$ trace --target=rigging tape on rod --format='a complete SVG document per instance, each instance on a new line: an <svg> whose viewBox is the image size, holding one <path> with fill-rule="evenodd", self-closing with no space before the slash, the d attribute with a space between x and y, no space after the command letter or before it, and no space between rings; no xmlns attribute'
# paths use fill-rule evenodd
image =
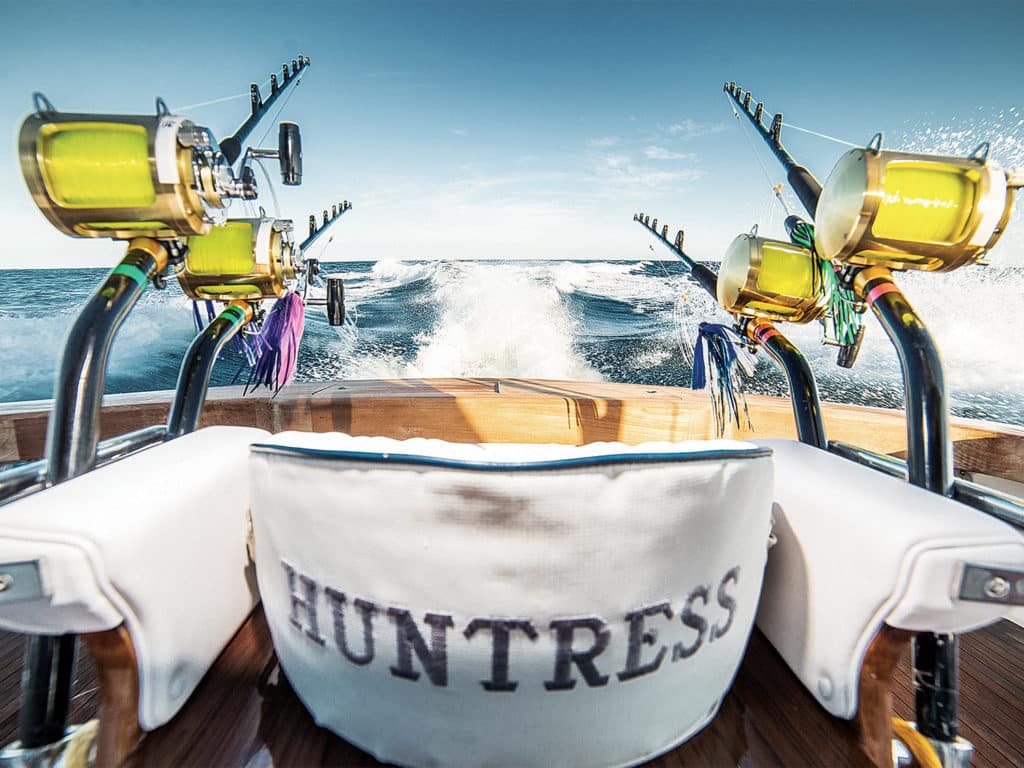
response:
<svg viewBox="0 0 1024 768"><path fill-rule="evenodd" d="M334 235L332 234L327 240L320 248L317 257L316 257L318 261L323 261L323 258L326 254L327 249L333 241Z"/></svg>

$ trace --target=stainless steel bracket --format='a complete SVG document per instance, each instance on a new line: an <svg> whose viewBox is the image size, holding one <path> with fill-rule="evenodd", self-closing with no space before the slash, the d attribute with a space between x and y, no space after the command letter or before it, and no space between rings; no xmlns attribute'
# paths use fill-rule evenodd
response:
<svg viewBox="0 0 1024 768"><path fill-rule="evenodd" d="M43 591L38 560L7 563L0 563L0 605L37 599L43 597Z"/></svg>
<svg viewBox="0 0 1024 768"><path fill-rule="evenodd" d="M969 563L965 565L958 598L962 600L1018 606L1024 606L1024 570L980 565Z"/></svg>

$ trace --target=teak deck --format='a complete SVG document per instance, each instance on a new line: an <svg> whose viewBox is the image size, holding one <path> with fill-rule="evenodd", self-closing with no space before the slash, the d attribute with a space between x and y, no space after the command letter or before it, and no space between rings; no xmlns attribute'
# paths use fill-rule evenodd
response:
<svg viewBox="0 0 1024 768"><path fill-rule="evenodd" d="M584 382L493 379L441 379L433 380L354 381L292 385L275 397L242 395L240 387L211 389L200 426L219 424L255 426L274 432L293 430L412 437L432 437L461 442L522 442L578 444L599 441L638 442L713 438L714 428L704 394L671 387ZM238 632L175 720L144 737L127 761L127 766L343 766L378 765L371 757L315 725L277 665L263 612L259 606ZM755 629L738 675L715 720L691 741L650 763L659 766L867 766L887 760L887 718L862 723L863 731L824 712ZM961 648L961 734L976 746L975 766L1022 766L1024 756L1024 629L1007 621L963 637ZM954 419L951 430L957 470L1024 482L1024 428ZM824 418L828 438L899 456L907 446L902 412L825 403ZM0 405L0 462L34 459L43 455L48 402ZM171 392L106 397L101 425L104 438L166 421ZM16 739L22 649L20 637L0 632L0 745ZM887 640L866 665L886 679L894 664L892 714L913 720L913 702L906 637ZM788 399L747 395L755 431L728 429L726 437L796 437ZM82 644L71 721L79 723L96 715L99 704L96 667ZM866 691L862 675L862 693L887 710L888 686L873 684Z"/></svg>
<svg viewBox="0 0 1024 768"><path fill-rule="evenodd" d="M128 761L128 766L268 768L272 766L375 766L380 764L330 732L316 726L278 667L263 612L258 607L224 652L179 715L171 723L147 735ZM800 684L764 638L755 630L739 673L716 718L701 733L677 749L648 764L659 768L741 766L748 768L770 768L778 766L828 766L858 768L872 766L850 723L829 716ZM974 768L1021 766L1024 762L1024 629L1007 621L961 637L961 734L976 746ZM0 632L0 657L9 660L0 676L0 742L8 743L16 737L22 637ZM95 672L87 653L81 650L71 719L78 723L95 716L97 704ZM894 715L913 719L909 659L905 654L897 668Z"/></svg>

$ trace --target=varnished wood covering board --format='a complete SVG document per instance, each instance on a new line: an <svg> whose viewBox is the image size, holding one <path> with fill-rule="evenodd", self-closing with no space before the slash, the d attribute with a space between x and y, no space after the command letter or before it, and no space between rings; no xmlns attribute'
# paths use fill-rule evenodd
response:
<svg viewBox="0 0 1024 768"><path fill-rule="evenodd" d="M891 720L893 709L893 688L896 670L906 653L913 638L912 632L884 626L871 642L862 662L858 684L856 721L862 747L876 765L883 766L891 763L893 731Z"/></svg>
<svg viewBox="0 0 1024 768"><path fill-rule="evenodd" d="M599 441L641 442L662 440L711 439L715 433L706 394L680 388L598 382L474 379L334 381L291 385L272 398L264 394L244 397L240 387L212 388L200 423L255 426L269 430L338 431L361 435L384 435L398 438L435 437L458 442L551 442L577 444ZM957 468L1024 482L1024 428L967 420L953 420L952 433ZM826 403L823 407L828 438L889 454L899 454L907 448L903 412L875 408ZM43 453L49 404L42 402L0 405L0 462L39 458ZM106 397L101 427L104 438L165 421L171 395L168 391ZM796 437L789 400L748 394L754 432L730 428L726 437Z"/></svg>
<svg viewBox="0 0 1024 768"><path fill-rule="evenodd" d="M315 725L277 666L262 609L257 608L174 721L148 735L127 763L132 766L377 766L377 762L331 733ZM754 632L740 671L716 719L692 740L649 764L658 768L740 766L755 768L786 766L870 766L849 723L829 716L804 689L760 633ZM1024 765L1024 664L1024 628L1005 622L961 638L961 731L976 747L975 768ZM21 638L0 632L0 653L5 661L0 679L0 744L16 738L18 680L21 667ZM95 676L87 657L79 665L72 719L79 723L95 714ZM895 712L905 718L913 717L908 658L904 657L896 672Z"/></svg>

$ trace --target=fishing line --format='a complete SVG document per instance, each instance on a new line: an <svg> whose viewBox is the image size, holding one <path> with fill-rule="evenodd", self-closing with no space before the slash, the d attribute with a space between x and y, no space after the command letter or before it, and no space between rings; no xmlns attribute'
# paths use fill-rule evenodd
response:
<svg viewBox="0 0 1024 768"><path fill-rule="evenodd" d="M250 94L244 93L219 98L194 104L181 106L176 106L172 108L172 112L180 112L191 111L205 107L236 100L244 98Z"/></svg>
<svg viewBox="0 0 1024 768"><path fill-rule="evenodd" d="M677 292L673 309L673 322L676 328L676 332L673 336L679 349L681 356L692 369L693 363L693 354L692 350L693 344L691 336L683 321L681 314L681 307L684 301L688 301L681 292Z"/></svg>
<svg viewBox="0 0 1024 768"><path fill-rule="evenodd" d="M248 200L243 200L242 202L246 218L260 218L254 203Z"/></svg>
<svg viewBox="0 0 1024 768"><path fill-rule="evenodd" d="M255 158L255 161L260 168L266 180L269 191L274 205L275 215L276 219L281 217L278 200L271 177L260 158Z"/></svg>
<svg viewBox="0 0 1024 768"><path fill-rule="evenodd" d="M789 209L781 195L781 184L777 184L773 183L772 179L759 153L758 153L751 137L741 124L740 129L746 140L765 177L769 188L773 191L775 196L781 204L787 216L791 215ZM723 94L732 110L736 120L741 122L739 113L727 95Z"/></svg>
<svg viewBox="0 0 1024 768"><path fill-rule="evenodd" d="M269 121L268 127L264 134L256 144L261 146L273 128L282 112L287 105L291 98L298 88L305 73L299 75L295 83L295 87L287 94L284 101L271 121Z"/></svg>
<svg viewBox="0 0 1024 768"><path fill-rule="evenodd" d="M774 188L768 192L763 204L759 221L760 228L767 230L771 228L775 221L774 199L778 196L778 190Z"/></svg>
<svg viewBox="0 0 1024 768"><path fill-rule="evenodd" d="M194 104L182 106L177 106L172 109L172 112L181 112L190 111L201 108L227 102L250 97L250 91L244 93L226 96ZM272 81L268 78L264 83L260 84L260 88L264 90Z"/></svg>
<svg viewBox="0 0 1024 768"><path fill-rule="evenodd" d="M808 129L789 123L782 122L782 125L786 127L830 141L853 148L862 148L863 144L857 144L840 139L832 136Z"/></svg>
<svg viewBox="0 0 1024 768"><path fill-rule="evenodd" d="M333 233L324 244L323 243L317 256L317 259L322 262L324 260L323 258L329 245L333 242Z"/></svg>
<svg viewBox="0 0 1024 768"><path fill-rule="evenodd" d="M675 298L673 309L673 321L676 331L673 337L684 361L692 367L694 363L692 348L692 339L682 319L681 306L684 300L684 295L679 287L689 282L684 275L672 276L664 266L663 260L658 259L656 262L670 282Z"/></svg>

